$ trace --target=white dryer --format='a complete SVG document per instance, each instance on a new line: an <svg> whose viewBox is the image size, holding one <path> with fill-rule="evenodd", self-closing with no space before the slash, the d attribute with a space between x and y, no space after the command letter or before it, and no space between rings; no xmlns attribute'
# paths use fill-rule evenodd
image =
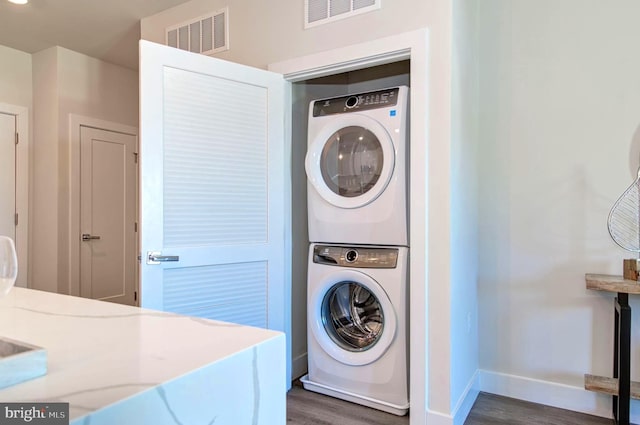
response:
<svg viewBox="0 0 640 425"><path fill-rule="evenodd" d="M312 101L309 109L308 148L305 163L308 182L308 214L309 238L311 242L387 245L408 246L406 164L407 148L406 135L408 87L401 86L367 93Z"/></svg>
<svg viewBox="0 0 640 425"><path fill-rule="evenodd" d="M310 246L308 282L308 374L300 379L306 389L361 404L398 415L405 415L409 409L408 382L407 319L408 315L407 284L408 247L387 247L320 245Z"/></svg>

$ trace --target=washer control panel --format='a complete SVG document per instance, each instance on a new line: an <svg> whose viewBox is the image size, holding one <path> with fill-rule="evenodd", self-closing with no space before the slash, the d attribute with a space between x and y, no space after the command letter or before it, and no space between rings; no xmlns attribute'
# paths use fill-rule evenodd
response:
<svg viewBox="0 0 640 425"><path fill-rule="evenodd" d="M323 116L340 113L353 112L379 108L391 107L396 105L398 101L399 88L392 88L383 90L326 99L316 100L313 104L313 117Z"/></svg>
<svg viewBox="0 0 640 425"><path fill-rule="evenodd" d="M316 245L314 248L313 259L314 263L344 267L365 268L396 268L397 264L399 250L395 248L360 247L327 245Z"/></svg>

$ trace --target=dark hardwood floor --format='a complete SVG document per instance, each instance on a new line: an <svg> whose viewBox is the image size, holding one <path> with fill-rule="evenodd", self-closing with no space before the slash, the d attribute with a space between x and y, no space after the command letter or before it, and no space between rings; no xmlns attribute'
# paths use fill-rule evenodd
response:
<svg viewBox="0 0 640 425"><path fill-rule="evenodd" d="M542 405L486 393L480 393L464 425L613 425L613 420L557 408Z"/></svg>
<svg viewBox="0 0 640 425"><path fill-rule="evenodd" d="M409 416L400 417L330 397L304 390L298 382L292 388L287 397L287 423L291 425L409 425ZM464 425L613 425L613 420L527 402L481 392Z"/></svg>

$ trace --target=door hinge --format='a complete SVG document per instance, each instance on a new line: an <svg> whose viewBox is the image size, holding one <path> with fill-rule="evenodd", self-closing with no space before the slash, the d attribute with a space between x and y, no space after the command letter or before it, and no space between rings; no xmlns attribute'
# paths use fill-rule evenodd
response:
<svg viewBox="0 0 640 425"><path fill-rule="evenodd" d="M137 301L137 291L134 291L134 301Z"/></svg>
<svg viewBox="0 0 640 425"><path fill-rule="evenodd" d="M138 224L136 221L134 224L134 232L138 232Z"/></svg>
<svg viewBox="0 0 640 425"><path fill-rule="evenodd" d="M19 133L16 132L15 135L15 144L17 145L19 142Z"/></svg>
<svg viewBox="0 0 640 425"><path fill-rule="evenodd" d="M139 255L137 257L138 262L141 263L142 257L143 256Z"/></svg>
<svg viewBox="0 0 640 425"><path fill-rule="evenodd" d="M134 159L135 163L138 163L138 154L139 153L135 152L132 154L134 155Z"/></svg>
<svg viewBox="0 0 640 425"><path fill-rule="evenodd" d="M15 226L18 226L19 221L19 217L18 213L15 213L14 222L15 220Z"/></svg>

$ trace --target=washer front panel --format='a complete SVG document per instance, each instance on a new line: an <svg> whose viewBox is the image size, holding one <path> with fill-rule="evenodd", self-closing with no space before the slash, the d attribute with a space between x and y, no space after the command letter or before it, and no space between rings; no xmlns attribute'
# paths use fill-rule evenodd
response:
<svg viewBox="0 0 640 425"><path fill-rule="evenodd" d="M322 281L314 283L309 289L308 323L314 337L323 350L337 361L349 365L366 365L379 359L387 350L393 341L397 329L396 313L388 296L384 290L371 276L355 270L340 270L326 276Z"/></svg>
<svg viewBox="0 0 640 425"><path fill-rule="evenodd" d="M384 331L384 314L381 304L375 295L364 286L356 282L344 281L334 285L325 295L322 303L321 312L325 330L331 339L344 350L355 352L360 352L370 349L378 342Z"/></svg>

